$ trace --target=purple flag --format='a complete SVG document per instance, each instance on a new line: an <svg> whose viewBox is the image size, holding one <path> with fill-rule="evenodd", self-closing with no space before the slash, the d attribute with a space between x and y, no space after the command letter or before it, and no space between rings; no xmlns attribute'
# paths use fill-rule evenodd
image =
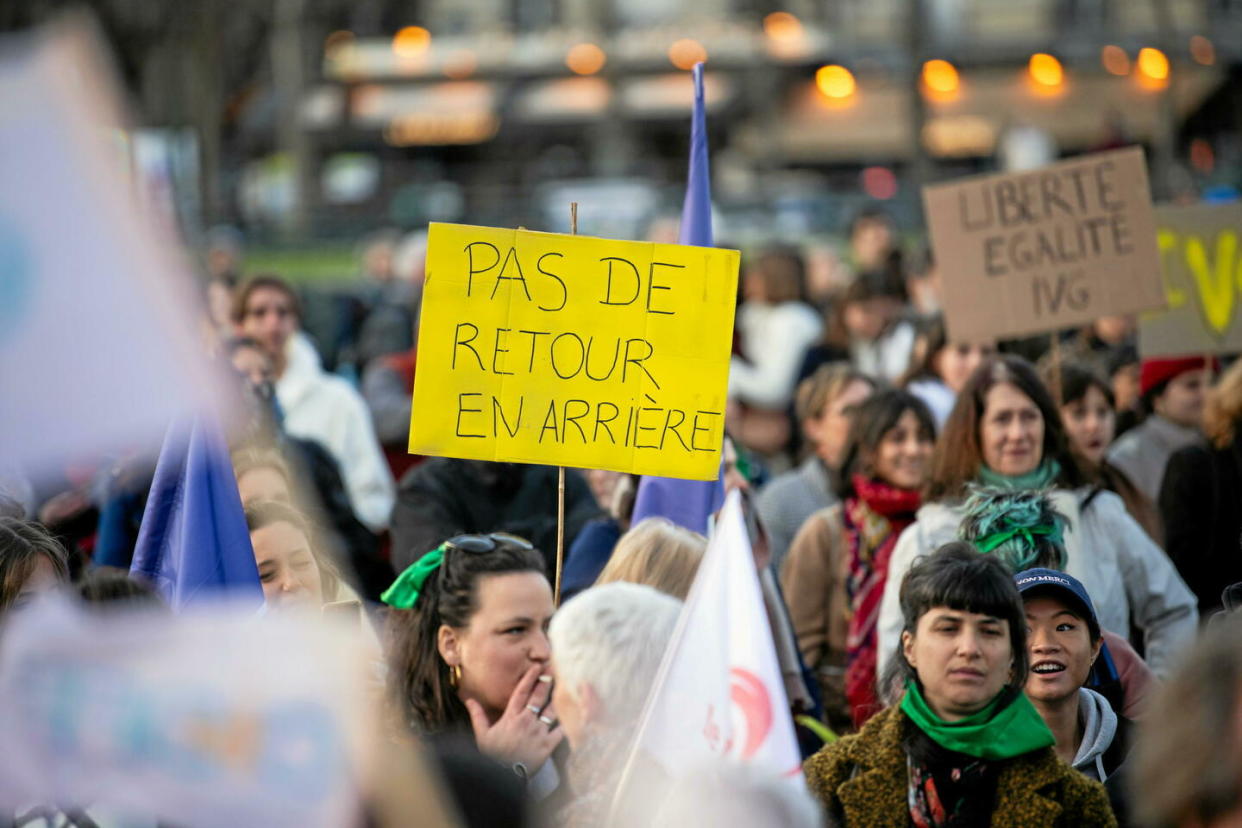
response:
<svg viewBox="0 0 1242 828"><path fill-rule="evenodd" d="M636 523L646 517L660 516L686 528L706 534L709 516L722 506L724 499L724 488L722 476L715 481L700 481L644 476L640 482L631 523ZM688 179L678 240L680 244L708 247L713 245L711 209L709 156L706 130L702 62L693 67L694 97Z"/></svg>

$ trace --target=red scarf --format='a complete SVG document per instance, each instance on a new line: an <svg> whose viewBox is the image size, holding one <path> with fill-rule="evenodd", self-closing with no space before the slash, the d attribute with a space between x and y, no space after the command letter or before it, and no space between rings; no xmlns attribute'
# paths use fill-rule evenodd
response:
<svg viewBox="0 0 1242 828"><path fill-rule="evenodd" d="M848 570L846 584L850 602L850 616L847 641L846 695L856 727L861 727L864 722L881 709L876 690L877 638L876 633L880 604L884 591L891 554L902 531L912 523L922 500L917 491L898 488L884 482L855 475L852 480L855 496L846 499L843 511L843 520L848 548Z"/></svg>

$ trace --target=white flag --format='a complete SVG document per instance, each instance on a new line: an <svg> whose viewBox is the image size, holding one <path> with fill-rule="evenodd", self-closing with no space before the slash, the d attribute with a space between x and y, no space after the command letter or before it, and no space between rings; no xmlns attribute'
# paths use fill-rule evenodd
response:
<svg viewBox="0 0 1242 828"><path fill-rule="evenodd" d="M635 752L659 764L672 778L723 757L754 765L758 770L789 778L801 786L801 762L788 703L737 492L729 494L715 532L692 587L645 708L636 739Z"/></svg>

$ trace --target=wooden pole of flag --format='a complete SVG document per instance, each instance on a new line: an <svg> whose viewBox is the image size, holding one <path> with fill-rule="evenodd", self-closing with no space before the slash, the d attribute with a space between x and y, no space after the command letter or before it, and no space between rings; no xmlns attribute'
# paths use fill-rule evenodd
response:
<svg viewBox="0 0 1242 828"><path fill-rule="evenodd" d="M564 560L565 500L566 471L564 466L559 466L558 471L557 514L558 522L554 598L555 605L559 606L561 599L562 575ZM572 235L577 235L578 202L570 202L570 231Z"/></svg>

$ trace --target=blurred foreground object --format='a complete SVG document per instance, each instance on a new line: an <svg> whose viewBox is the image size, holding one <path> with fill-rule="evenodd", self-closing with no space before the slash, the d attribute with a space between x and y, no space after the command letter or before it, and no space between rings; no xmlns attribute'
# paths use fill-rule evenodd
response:
<svg viewBox="0 0 1242 828"><path fill-rule="evenodd" d="M1144 719L1133 758L1130 785L1135 814L1142 815L1141 824L1155 828L1229 826L1242 825L1242 689L1242 615L1233 613L1210 625L1172 677L1160 690Z"/></svg>
<svg viewBox="0 0 1242 828"><path fill-rule="evenodd" d="M189 826L273 825L334 826L357 824L374 739L363 651L353 636L316 615L257 618L251 608L220 605L175 616L138 611L98 615L58 599L38 603L10 618L5 628L0 674L0 802L5 810L35 802L60 808L104 809ZM424 782L417 774L406 781L409 788Z"/></svg>
<svg viewBox="0 0 1242 828"><path fill-rule="evenodd" d="M70 458L158 441L173 415L206 406L213 397L210 371L196 339L191 280L185 263L134 197L138 190L126 171L127 136L109 69L85 18L72 17L26 38L8 40L0 53L0 243L0 375L8 392L0 413L0 454L35 476Z"/></svg>

